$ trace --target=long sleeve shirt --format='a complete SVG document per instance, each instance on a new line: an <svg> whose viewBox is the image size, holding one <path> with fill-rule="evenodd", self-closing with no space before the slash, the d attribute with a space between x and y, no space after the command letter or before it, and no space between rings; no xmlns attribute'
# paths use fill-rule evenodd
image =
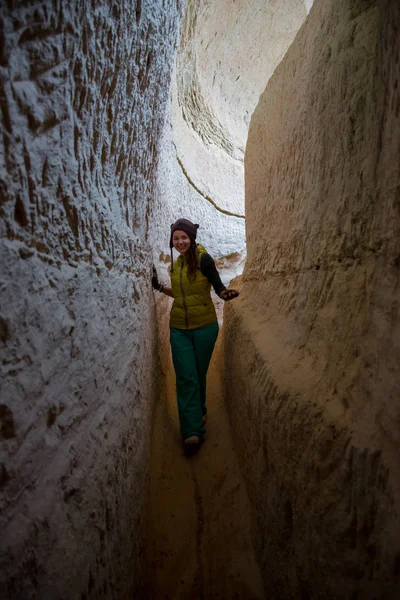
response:
<svg viewBox="0 0 400 600"><path fill-rule="evenodd" d="M200 264L200 268L202 273L208 280L213 287L217 295L220 295L221 292L227 288L224 285L221 280L214 261L212 257L207 253L201 254Z"/></svg>

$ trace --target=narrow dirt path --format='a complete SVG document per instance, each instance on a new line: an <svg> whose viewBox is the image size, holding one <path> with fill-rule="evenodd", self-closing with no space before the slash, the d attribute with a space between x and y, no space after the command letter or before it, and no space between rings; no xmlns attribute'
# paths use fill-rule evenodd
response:
<svg viewBox="0 0 400 600"><path fill-rule="evenodd" d="M250 535L250 508L245 485L235 458L228 417L224 405L219 374L221 336L220 335L208 376L208 405L207 440L202 446L198 454L189 458L184 456L178 429L178 417L175 396L175 385L173 373L169 374L165 402L160 402L156 412L152 450L150 508L149 563L152 581L146 597L155 600L190 600L233 599L258 600L265 597L259 569L255 558Z"/></svg>

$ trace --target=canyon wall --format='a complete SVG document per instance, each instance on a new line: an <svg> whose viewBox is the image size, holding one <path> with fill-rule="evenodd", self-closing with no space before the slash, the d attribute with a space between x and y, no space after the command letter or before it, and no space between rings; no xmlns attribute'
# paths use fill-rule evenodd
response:
<svg viewBox="0 0 400 600"><path fill-rule="evenodd" d="M318 0L292 45L270 80L251 119L245 158L246 223L248 256L238 300L226 306L225 328L227 395L237 447L257 516L254 532L269 598L392 599L400 597L400 317L400 93L400 4L389 0Z"/></svg>
<svg viewBox="0 0 400 600"><path fill-rule="evenodd" d="M278 4L273 0L252 0L246 3L225 0L214 3L207 0L188 0L185 9L172 80L171 95L160 145L155 196L149 219L149 235L152 241L154 261L161 281L169 283L170 250L169 246L170 224L182 216L200 224L198 239L215 259L224 284L228 285L231 279L242 273L246 255L245 232L243 159L250 118L267 81L289 46L308 13L303 0L287 0ZM172 300L155 293L158 325L158 344L162 369L172 369L169 345L169 329L168 318ZM212 292L220 322L224 303Z"/></svg>
<svg viewBox="0 0 400 600"><path fill-rule="evenodd" d="M198 239L217 260L225 283L242 271L246 254L245 241L243 160L250 117L269 78L282 58L307 15L307 9L303 0L250 0L246 2L188 0L183 21L172 84L172 100L163 136L161 158L159 164L156 206L157 214L163 213L163 220L151 220L150 225L154 241L155 261L165 279L169 259L168 230L170 223L182 216L200 224Z"/></svg>
<svg viewBox="0 0 400 600"><path fill-rule="evenodd" d="M139 560L142 552L144 511L148 484L149 437L157 374L156 332L150 278L152 255L148 240L148 219L154 194L154 182L181 7L179 0L165 4L162 0L136 1L64 2L49 0L39 3L3 3L0 40L1 113L0 162L1 235L0 248L1 447L0 490L2 545L0 587L2 598L132 598L139 583Z"/></svg>

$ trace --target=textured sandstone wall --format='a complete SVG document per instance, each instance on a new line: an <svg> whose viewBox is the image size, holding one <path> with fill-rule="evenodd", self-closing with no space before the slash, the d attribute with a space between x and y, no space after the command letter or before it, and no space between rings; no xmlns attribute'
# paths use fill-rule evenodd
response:
<svg viewBox="0 0 400 600"><path fill-rule="evenodd" d="M251 114L266 83L289 46L308 13L303 0L251 0L247 2L188 0L181 34L172 89L172 102L163 137L163 149L159 169L158 205L163 213L162 228L158 222L150 224L155 230L156 261L162 266L168 250L168 235L165 227L181 215L201 224L198 236L213 255L220 258L225 281L242 272L246 252L245 246L243 155Z"/></svg>
<svg viewBox="0 0 400 600"><path fill-rule="evenodd" d="M240 298L229 306L225 319L227 390L238 449L257 512L258 549L269 595L276 598L335 598L392 599L400 597L400 331L399 327L400 185L400 4L391 1L321 0L316 2L290 49L272 77L252 117L245 159L246 211L248 254Z"/></svg>
<svg viewBox="0 0 400 600"><path fill-rule="evenodd" d="M152 259L147 239L148 217L152 201L159 139L163 125L179 11L179 2L147 1L47 2L2 3L0 58L1 107L0 166L1 230L0 254L1 440L0 498L2 517L1 596L13 598L132 598L142 544L143 507L146 498L150 423L155 384L155 325L148 278Z"/></svg>

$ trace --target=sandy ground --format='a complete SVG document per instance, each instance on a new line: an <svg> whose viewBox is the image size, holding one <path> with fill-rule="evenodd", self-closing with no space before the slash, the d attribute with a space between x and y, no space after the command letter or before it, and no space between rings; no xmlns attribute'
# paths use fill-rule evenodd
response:
<svg viewBox="0 0 400 600"><path fill-rule="evenodd" d="M156 411L152 453L150 507L150 531L147 548L151 582L146 590L146 597L156 600L239 599L254 600L264 598L262 581L253 550L250 533L251 513L245 485L235 458L228 416L224 404L218 368L220 357L221 334L208 375L208 408L207 439L197 454L191 457L184 457L178 427L178 416L175 397L175 384L173 371L169 373L165 400L159 403Z"/></svg>

